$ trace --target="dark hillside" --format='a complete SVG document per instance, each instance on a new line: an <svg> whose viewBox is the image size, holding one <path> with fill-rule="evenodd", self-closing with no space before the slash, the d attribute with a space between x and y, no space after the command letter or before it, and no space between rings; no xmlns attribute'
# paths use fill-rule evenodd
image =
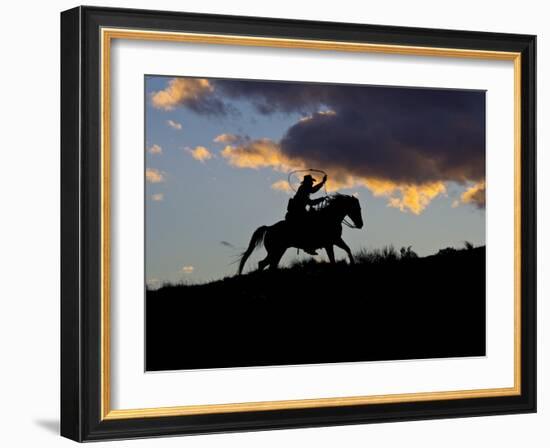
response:
<svg viewBox="0 0 550 448"><path fill-rule="evenodd" d="M461 249L446 249L433 256L418 258L406 250L401 256L389 250L384 253L359 254L355 265L309 262L270 272L255 272L202 285L174 285L148 291L146 301L146 370L158 370L388 360L473 356L485 355L485 247Z"/></svg>

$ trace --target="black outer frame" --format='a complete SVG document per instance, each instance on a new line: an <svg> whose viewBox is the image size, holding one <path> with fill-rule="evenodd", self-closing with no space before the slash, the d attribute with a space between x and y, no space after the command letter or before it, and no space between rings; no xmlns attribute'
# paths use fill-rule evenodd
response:
<svg viewBox="0 0 550 448"><path fill-rule="evenodd" d="M310 21L89 7L78 7L61 13L61 436L80 441L288 428L536 412L536 97L536 36L495 33L427 29ZM521 351L521 395L515 396L405 403L377 404L269 411L114 420L100 420L100 329L100 259L100 99L100 27L113 27L286 38L325 40L517 52L522 54L521 75L521 276Z"/></svg>

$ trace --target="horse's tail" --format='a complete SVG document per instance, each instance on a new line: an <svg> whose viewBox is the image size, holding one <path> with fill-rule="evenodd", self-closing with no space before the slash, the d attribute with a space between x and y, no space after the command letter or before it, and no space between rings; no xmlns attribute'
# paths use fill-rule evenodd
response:
<svg viewBox="0 0 550 448"><path fill-rule="evenodd" d="M264 240L265 235L268 229L268 226L262 226L255 230L252 236L248 247L245 252L242 253L239 264L238 272L239 276L242 272L245 264L247 260L254 250L262 245Z"/></svg>

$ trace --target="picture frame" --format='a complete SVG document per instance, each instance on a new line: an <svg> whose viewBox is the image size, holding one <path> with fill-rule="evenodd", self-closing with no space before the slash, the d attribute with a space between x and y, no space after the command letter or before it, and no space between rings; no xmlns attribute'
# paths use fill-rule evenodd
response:
<svg viewBox="0 0 550 448"><path fill-rule="evenodd" d="M61 383L61 435L79 442L98 440L307 427L536 412L536 78L536 37L531 35L411 28L371 25L91 7L78 7L61 13ZM111 96L111 44L117 39L150 42L162 41L196 43L204 46L235 45L244 49L283 48L290 51L307 50L361 54L367 53L483 60L511 61L513 65L514 134L514 289L513 386L465 390L331 397L320 396L306 399L246 402L123 409L113 409L111 405L111 313L110 288L115 279L110 271L111 247L117 236L111 233Z"/></svg>

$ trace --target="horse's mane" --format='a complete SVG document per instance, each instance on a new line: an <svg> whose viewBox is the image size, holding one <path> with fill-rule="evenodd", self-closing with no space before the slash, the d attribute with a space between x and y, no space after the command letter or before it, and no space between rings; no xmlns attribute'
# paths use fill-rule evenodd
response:
<svg viewBox="0 0 550 448"><path fill-rule="evenodd" d="M355 197L350 195L339 193L331 193L325 197L325 199L321 204L317 205L316 209L317 211L321 211L326 209L335 204L344 200L347 200Z"/></svg>

